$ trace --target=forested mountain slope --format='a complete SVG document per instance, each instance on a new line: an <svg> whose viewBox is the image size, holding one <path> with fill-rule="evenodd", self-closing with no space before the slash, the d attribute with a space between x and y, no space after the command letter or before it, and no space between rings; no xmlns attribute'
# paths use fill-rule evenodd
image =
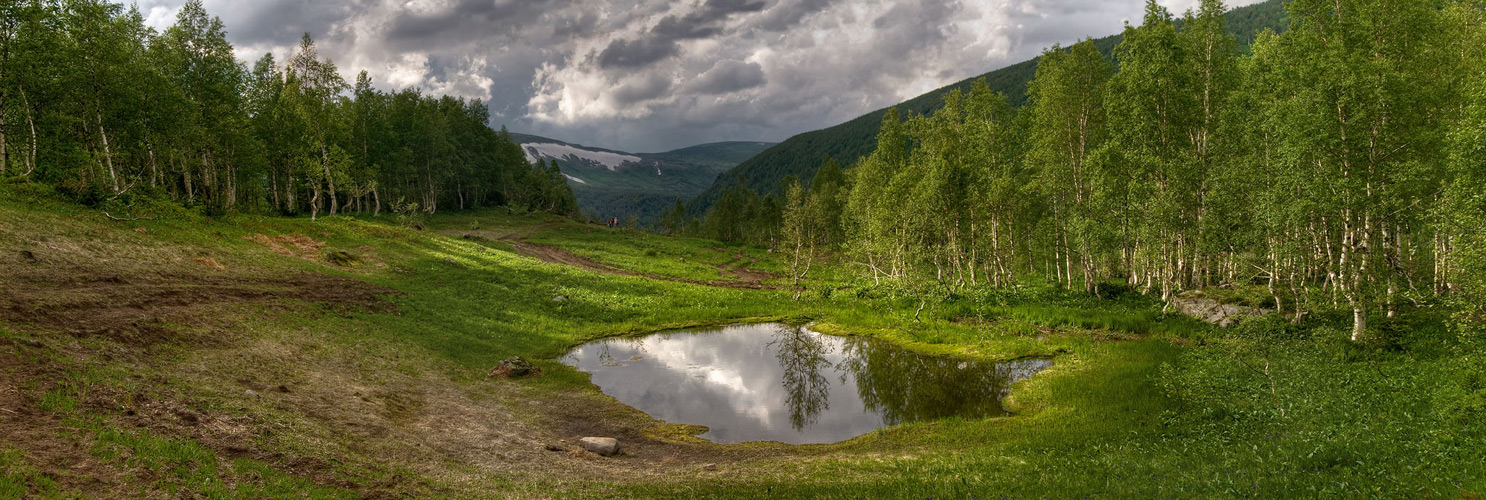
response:
<svg viewBox="0 0 1486 500"><path fill-rule="evenodd" d="M76 202L119 212L146 200L166 200L212 213L307 214L380 213L387 208L406 215L502 205L575 216L573 197L556 171L534 170L508 136L489 127L489 107L481 100L429 94L415 88L379 91L366 70L348 80L306 33L285 61L266 53L250 64L238 59L222 20L207 13L200 0L185 3L172 26L156 31L138 8L100 0L0 2L0 180L49 184Z"/></svg>
<svg viewBox="0 0 1486 500"><path fill-rule="evenodd" d="M512 133L512 139L519 144L530 162L555 161L576 195L579 205L585 215L597 219L636 217L638 222L647 225L655 222L662 212L673 207L677 199L688 200L705 190L718 175L775 144L760 142L725 142L699 145L661 153L632 153L593 147L532 135Z"/></svg>
<svg viewBox="0 0 1486 500"><path fill-rule="evenodd" d="M781 181L791 175L809 181L827 156L847 165L870 153L876 146L875 139L887 109L884 108L832 127L796 135L760 153L720 176L690 205L691 213L701 215L729 188L741 185L763 194L782 192ZM984 78L992 90L1005 94L1011 106L1018 107L1026 100L1026 84L1034 77L1039 57L1018 63L935 90L895 106L903 117L929 114L943 106L943 96L956 89L967 93L975 80ZM1262 3L1233 9L1226 16L1228 31L1235 35L1240 47L1247 48L1257 34L1266 29L1283 31L1288 23L1282 0L1269 0ZM1093 40L1096 46L1107 58L1123 37L1118 34Z"/></svg>

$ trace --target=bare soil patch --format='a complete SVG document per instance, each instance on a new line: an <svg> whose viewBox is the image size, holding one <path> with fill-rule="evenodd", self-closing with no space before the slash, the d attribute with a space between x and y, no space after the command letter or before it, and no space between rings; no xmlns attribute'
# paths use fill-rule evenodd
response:
<svg viewBox="0 0 1486 500"><path fill-rule="evenodd" d="M60 438L57 432L63 428L63 418L40 408L32 395L22 389L27 382L44 379L59 375L43 373L37 365L25 362L18 353L24 347L0 341L0 446L18 450L24 463L40 471L57 483L59 489L74 491L87 498L122 498L130 495L131 491L121 489L124 471L93 456L84 444Z"/></svg>
<svg viewBox="0 0 1486 500"><path fill-rule="evenodd" d="M325 242L315 240L303 235L291 235L269 236L262 234L253 234L243 238L264 246L278 254L312 260L319 261L321 249L325 246Z"/></svg>
<svg viewBox="0 0 1486 500"><path fill-rule="evenodd" d="M147 345L171 339L178 329L171 326L222 328L229 325L218 314L227 307L246 304L264 304L283 299L303 300L324 305L343 313L351 311L394 312L396 305L382 298L399 292L349 278L309 273L302 273L285 276L241 276L199 273L142 273L120 274L106 271L64 270L45 268L16 270L0 268L8 277L6 286L0 289L0 321L42 330L67 333L76 336L101 336L125 343Z"/></svg>

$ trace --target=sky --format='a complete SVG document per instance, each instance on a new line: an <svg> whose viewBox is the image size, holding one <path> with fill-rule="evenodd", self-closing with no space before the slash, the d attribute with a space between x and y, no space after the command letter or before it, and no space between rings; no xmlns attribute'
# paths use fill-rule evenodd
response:
<svg viewBox="0 0 1486 500"><path fill-rule="evenodd" d="M207 0L203 0L209 14L222 18L239 59L248 64L269 52L284 62L306 31L316 40L320 55L331 58L349 82L364 69L382 90L416 87L431 94L483 99L491 108L492 126L581 144L634 152L655 152L718 141L780 141L798 133L828 127L955 82L1033 57L1049 46L1118 33L1126 20L1139 21L1145 0ZM183 0L125 0L138 5L151 26L162 30L172 24ZM1199 0L1158 0L1180 16ZM1252 4L1261 0L1227 0L1230 7Z"/></svg>

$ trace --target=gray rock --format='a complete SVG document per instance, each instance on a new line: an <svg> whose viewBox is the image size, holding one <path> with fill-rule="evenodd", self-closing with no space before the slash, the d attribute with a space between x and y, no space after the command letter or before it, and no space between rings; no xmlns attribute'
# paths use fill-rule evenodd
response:
<svg viewBox="0 0 1486 500"><path fill-rule="evenodd" d="M565 303L569 301L568 297L561 295L557 295L551 300L555 303Z"/></svg>
<svg viewBox="0 0 1486 500"><path fill-rule="evenodd" d="M1215 300L1204 298L1200 292L1188 294L1172 300L1171 305L1180 313L1224 328L1234 325L1244 318L1250 316L1268 315L1271 311L1230 304L1223 304Z"/></svg>
<svg viewBox="0 0 1486 500"><path fill-rule="evenodd" d="M245 392L246 395L254 398L258 398L261 399L261 395L257 392L251 389L247 389Z"/></svg>
<svg viewBox="0 0 1486 500"><path fill-rule="evenodd" d="M600 437L585 437L579 440L579 445L586 450L602 456L612 456L620 453L620 444L618 440L614 438Z"/></svg>
<svg viewBox="0 0 1486 500"><path fill-rule="evenodd" d="M490 376L494 377L511 378L517 378L522 377L536 373L537 369L528 361L521 357L517 356L503 360L491 371Z"/></svg>

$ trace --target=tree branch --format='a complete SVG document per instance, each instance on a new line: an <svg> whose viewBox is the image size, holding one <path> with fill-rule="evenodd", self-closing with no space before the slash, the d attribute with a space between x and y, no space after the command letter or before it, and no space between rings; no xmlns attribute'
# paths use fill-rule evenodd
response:
<svg viewBox="0 0 1486 500"><path fill-rule="evenodd" d="M114 221L119 221L123 222L145 220L155 220L155 217L144 217L122 218L115 217L106 212L102 212L105 216Z"/></svg>

